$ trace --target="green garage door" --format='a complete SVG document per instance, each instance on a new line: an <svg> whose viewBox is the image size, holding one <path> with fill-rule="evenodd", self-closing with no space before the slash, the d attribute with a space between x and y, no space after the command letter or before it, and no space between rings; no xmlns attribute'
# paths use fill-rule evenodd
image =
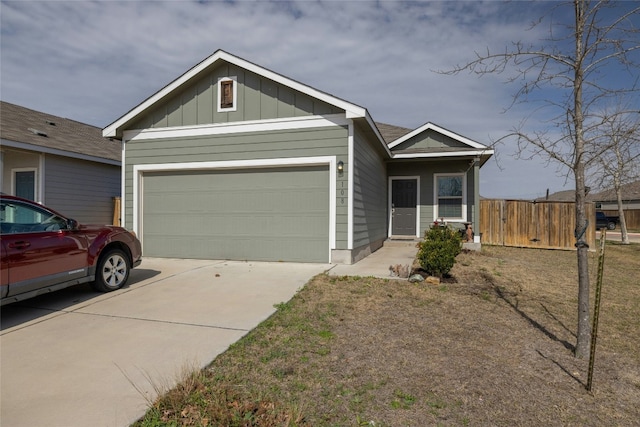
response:
<svg viewBox="0 0 640 427"><path fill-rule="evenodd" d="M272 261L329 262L329 177L328 166L215 171L153 172L144 174L142 182L143 191L141 232L144 255L157 257Z"/></svg>

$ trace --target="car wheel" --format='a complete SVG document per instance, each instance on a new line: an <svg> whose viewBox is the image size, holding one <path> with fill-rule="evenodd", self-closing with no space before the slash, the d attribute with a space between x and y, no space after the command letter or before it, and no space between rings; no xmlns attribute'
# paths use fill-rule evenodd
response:
<svg viewBox="0 0 640 427"><path fill-rule="evenodd" d="M616 228L616 224L613 222L609 222L607 226L608 229L610 230L614 230Z"/></svg>
<svg viewBox="0 0 640 427"><path fill-rule="evenodd" d="M93 288L98 291L104 292L108 292L116 290L122 287L126 282L129 276L130 268L127 256L121 249L111 249L102 254L99 259L97 267L95 280L93 283Z"/></svg>

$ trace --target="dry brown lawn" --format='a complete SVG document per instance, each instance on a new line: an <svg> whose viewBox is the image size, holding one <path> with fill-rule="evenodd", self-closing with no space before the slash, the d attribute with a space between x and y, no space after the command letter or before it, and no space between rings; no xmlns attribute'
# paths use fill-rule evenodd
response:
<svg viewBox="0 0 640 427"><path fill-rule="evenodd" d="M482 253L461 253L449 280L438 286L372 278L316 276L291 301L278 307L278 312L200 372L194 373L181 385L153 404L140 426L181 425L298 426L466 426L640 426L640 245L625 246L608 244L592 393L586 391L588 361L573 357L577 315L577 287L576 258L573 252L493 247L483 247ZM591 254L592 286L595 290L597 253Z"/></svg>

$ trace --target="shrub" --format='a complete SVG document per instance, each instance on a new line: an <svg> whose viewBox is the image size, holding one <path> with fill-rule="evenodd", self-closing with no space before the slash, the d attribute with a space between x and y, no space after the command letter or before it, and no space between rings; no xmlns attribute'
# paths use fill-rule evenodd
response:
<svg viewBox="0 0 640 427"><path fill-rule="evenodd" d="M417 255L420 265L424 271L433 276L442 277L450 272L454 265L456 256L461 252L461 238L459 232L449 226L434 225L429 229L425 231L424 241L420 243L419 250Z"/></svg>

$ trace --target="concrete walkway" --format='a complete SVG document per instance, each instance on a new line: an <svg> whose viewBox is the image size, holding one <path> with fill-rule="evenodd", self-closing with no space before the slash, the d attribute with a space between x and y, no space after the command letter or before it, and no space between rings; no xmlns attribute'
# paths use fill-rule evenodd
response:
<svg viewBox="0 0 640 427"><path fill-rule="evenodd" d="M145 258L141 266L132 271L128 287L109 294L94 293L88 286L79 286L4 307L1 311L1 397L0 420L2 427L100 427L127 426L146 413L147 401L155 398L158 384L165 389L172 387L181 371L202 368L274 312L274 304L287 301L312 277L331 268L330 264L309 264L179 260Z"/></svg>
<svg viewBox="0 0 640 427"><path fill-rule="evenodd" d="M392 265L408 265L411 267L415 258L418 248L416 247L417 241L408 241L397 240L393 241L386 241L384 246L369 256L352 265L336 265L327 273L334 276L359 276L366 277L370 276L384 278L391 278L389 267Z"/></svg>

